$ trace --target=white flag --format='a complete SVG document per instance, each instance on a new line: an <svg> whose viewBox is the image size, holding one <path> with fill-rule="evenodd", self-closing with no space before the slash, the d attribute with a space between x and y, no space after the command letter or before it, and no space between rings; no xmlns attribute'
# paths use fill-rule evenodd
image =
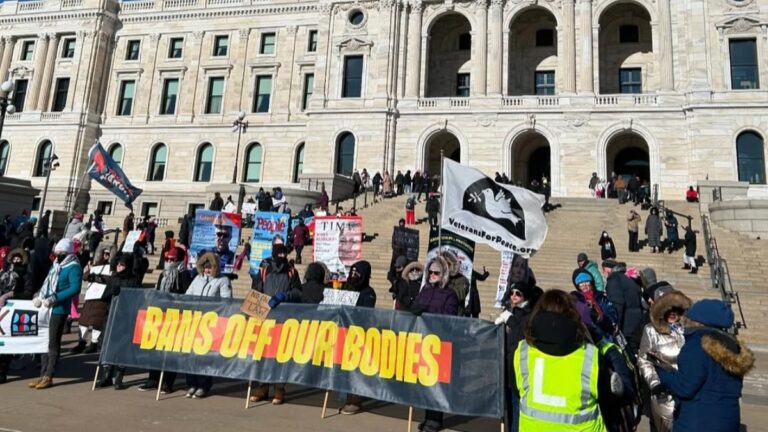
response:
<svg viewBox="0 0 768 432"><path fill-rule="evenodd" d="M442 227L475 241L485 243L500 251L510 251L528 258L540 248L546 237L548 228L542 209L545 198L526 189L497 183L479 171L445 158L442 179L443 200Z"/></svg>

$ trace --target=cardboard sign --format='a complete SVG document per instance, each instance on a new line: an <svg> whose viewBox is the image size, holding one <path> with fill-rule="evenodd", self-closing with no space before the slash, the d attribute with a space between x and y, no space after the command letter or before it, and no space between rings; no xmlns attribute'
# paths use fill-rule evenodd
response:
<svg viewBox="0 0 768 432"><path fill-rule="evenodd" d="M319 304L326 305L335 305L356 306L360 294L359 292L335 289L331 288L326 288L323 293L324 297L322 302Z"/></svg>
<svg viewBox="0 0 768 432"><path fill-rule="evenodd" d="M241 307L241 312L247 315L263 320L265 320L271 309L268 303L271 297L269 296L254 290L250 290L246 296Z"/></svg>
<svg viewBox="0 0 768 432"><path fill-rule="evenodd" d="M111 275L111 271L109 265L102 265L100 266L95 266L90 269L90 274L96 276L96 275L101 276L109 276Z"/></svg>
<svg viewBox="0 0 768 432"><path fill-rule="evenodd" d="M126 234L125 242L122 249L122 252L127 253L132 253L134 248L135 243L139 240L142 231L138 230L130 231Z"/></svg>
<svg viewBox="0 0 768 432"><path fill-rule="evenodd" d="M93 300L97 300L101 299L105 290L106 286L105 284L97 283L90 283L85 296L85 301Z"/></svg>
<svg viewBox="0 0 768 432"><path fill-rule="evenodd" d="M255 203L244 203L243 205L242 203L241 213L244 215L252 215L256 213L257 209L257 204Z"/></svg>

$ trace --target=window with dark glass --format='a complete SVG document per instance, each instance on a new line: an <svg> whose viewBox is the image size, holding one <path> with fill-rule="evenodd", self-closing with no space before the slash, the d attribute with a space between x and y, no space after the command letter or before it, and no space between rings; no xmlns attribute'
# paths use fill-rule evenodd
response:
<svg viewBox="0 0 768 432"><path fill-rule="evenodd" d="M262 154L262 149L261 145L257 143L253 143L248 148L246 154L246 164L244 172L244 177L243 181L249 183L255 183L260 182Z"/></svg>
<svg viewBox="0 0 768 432"><path fill-rule="evenodd" d="M24 109L25 100L28 87L28 79L20 79L15 81L15 84L13 94L13 104L17 112L22 112Z"/></svg>
<svg viewBox="0 0 768 432"><path fill-rule="evenodd" d="M147 180L150 181L163 181L167 158L167 147L163 144L159 144L153 149L150 162L150 167Z"/></svg>
<svg viewBox="0 0 768 432"><path fill-rule="evenodd" d="M270 75L256 76L256 92L253 103L252 112L257 113L265 113L269 112L272 87L272 76Z"/></svg>
<svg viewBox="0 0 768 432"><path fill-rule="evenodd" d="M171 115L175 113L177 102L179 83L179 79L175 78L164 80L162 92L162 97L160 113L162 115Z"/></svg>
<svg viewBox="0 0 768 432"><path fill-rule="evenodd" d="M636 25L621 25L619 28L619 43L639 43L639 27Z"/></svg>
<svg viewBox="0 0 768 432"><path fill-rule="evenodd" d="M316 30L310 30L308 34L308 42L307 51L310 52L316 52L317 48L318 36L318 31Z"/></svg>
<svg viewBox="0 0 768 432"><path fill-rule="evenodd" d="M74 38L67 38L63 40L61 55L62 58L72 58L74 57L76 41Z"/></svg>
<svg viewBox="0 0 768 432"><path fill-rule="evenodd" d="M302 103L301 107L302 111L306 110L313 93L314 79L314 74L306 74L304 81L302 97Z"/></svg>
<svg viewBox="0 0 768 432"><path fill-rule="evenodd" d="M227 56L228 52L228 43L229 39L227 35L219 35L214 37L214 47L213 56Z"/></svg>
<svg viewBox="0 0 768 432"><path fill-rule="evenodd" d="M457 74L456 96L461 97L470 97L470 74L466 73Z"/></svg>
<svg viewBox="0 0 768 432"><path fill-rule="evenodd" d="M261 38L260 50L260 54L275 54L276 35L273 31L269 33L262 33Z"/></svg>
<svg viewBox="0 0 768 432"><path fill-rule="evenodd" d="M209 182L211 178L213 161L213 146L207 142L206 144L202 145L198 151L194 182Z"/></svg>
<svg viewBox="0 0 768 432"><path fill-rule="evenodd" d="M304 157L304 150L305 144L301 143L298 147L296 151L293 174L293 183L299 183L299 176L303 173Z"/></svg>
<svg viewBox="0 0 768 432"><path fill-rule="evenodd" d="M49 141L45 141L39 146L33 176L38 177L43 177L47 176L49 169L49 161L52 155L53 144Z"/></svg>
<svg viewBox="0 0 768 432"><path fill-rule="evenodd" d="M730 54L731 82L732 89L758 89L759 85L756 43L756 39L733 39L729 41Z"/></svg>
<svg viewBox="0 0 768 432"><path fill-rule="evenodd" d="M57 78L56 83L54 97L51 109L52 112L60 112L64 110L67 102L68 93L70 82L70 78Z"/></svg>
<svg viewBox="0 0 768 432"><path fill-rule="evenodd" d="M197 210L204 210L206 206L205 205L204 203L190 203L188 206L188 210L187 214L191 214L193 215L195 214Z"/></svg>
<svg viewBox="0 0 768 432"><path fill-rule="evenodd" d="M20 60L23 61L31 61L33 60L35 41L24 41L22 45L21 55Z"/></svg>
<svg viewBox="0 0 768 432"><path fill-rule="evenodd" d="M2 140L4 141L0 141L0 176L5 175L6 171L7 165L10 149L10 145L8 141Z"/></svg>
<svg viewBox="0 0 768 432"><path fill-rule="evenodd" d="M113 204L112 201L98 201L97 205L97 209L100 213L100 214L105 216L107 215L111 215L112 213Z"/></svg>
<svg viewBox="0 0 768 432"><path fill-rule="evenodd" d="M344 71L343 80L342 97L361 97L363 65L363 56L346 56L344 59Z"/></svg>
<svg viewBox="0 0 768 432"><path fill-rule="evenodd" d="M536 31L536 47L550 47L554 46L554 31L551 29L543 29Z"/></svg>
<svg viewBox="0 0 768 432"><path fill-rule="evenodd" d="M184 38L171 38L169 42L169 47L168 58L173 59L177 59L182 58L183 52L183 48Z"/></svg>
<svg viewBox="0 0 768 432"><path fill-rule="evenodd" d="M753 184L766 184L764 143L762 137L756 133L752 132L744 132L737 137L737 149L738 179Z"/></svg>
<svg viewBox="0 0 768 432"><path fill-rule="evenodd" d="M620 93L625 94L642 93L642 85L641 68L622 68L619 72Z"/></svg>
<svg viewBox="0 0 768 432"><path fill-rule="evenodd" d="M535 74L535 95L555 95L555 71L536 71Z"/></svg>
<svg viewBox="0 0 768 432"><path fill-rule="evenodd" d="M140 40L129 40L127 43L126 53L125 60L131 61L135 61L139 59L140 49L140 44L141 44Z"/></svg>
<svg viewBox="0 0 768 432"><path fill-rule="evenodd" d="M336 152L336 174L339 174L347 176L351 176L353 172L355 145L355 139L353 134L346 132L341 135L338 139Z"/></svg>
<svg viewBox="0 0 768 432"><path fill-rule="evenodd" d="M113 159L116 164L121 165L123 157L123 149L122 145L119 144L115 144L110 147L109 152L110 157Z"/></svg>
<svg viewBox="0 0 768 432"><path fill-rule="evenodd" d="M120 93L118 105L117 115L122 116L126 116L131 115L132 109L132 104L134 96L135 88L135 81L131 80L127 80L125 81L121 81L120 88Z"/></svg>
<svg viewBox="0 0 768 432"><path fill-rule="evenodd" d="M158 203L148 202L142 204L141 216L144 217L156 217L158 214Z"/></svg>
<svg viewBox="0 0 768 432"><path fill-rule="evenodd" d="M212 77L209 81L207 96L205 114L217 114L221 113L224 90L224 77Z"/></svg>
<svg viewBox="0 0 768 432"><path fill-rule="evenodd" d="M471 34L469 33L463 33L459 35L458 44L459 51L460 50L471 50L472 41L471 38Z"/></svg>
<svg viewBox="0 0 768 432"><path fill-rule="evenodd" d="M351 12L349 16L349 22L353 25L358 26L362 24L364 20L365 16L363 12L359 10L354 10L356 11Z"/></svg>

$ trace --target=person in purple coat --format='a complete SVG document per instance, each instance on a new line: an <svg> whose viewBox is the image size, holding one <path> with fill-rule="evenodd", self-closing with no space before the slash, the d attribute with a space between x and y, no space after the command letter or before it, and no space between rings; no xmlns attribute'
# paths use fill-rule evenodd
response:
<svg viewBox="0 0 768 432"><path fill-rule="evenodd" d="M427 271L427 282L421 289L412 306L412 312L418 315L424 312L436 314L449 315L458 315L459 309L459 300L455 292L446 286L450 277L449 266L446 260L439 256L429 261L426 267ZM419 430L426 432L435 432L442 429L443 413L437 411L425 410L425 420L419 425Z"/></svg>

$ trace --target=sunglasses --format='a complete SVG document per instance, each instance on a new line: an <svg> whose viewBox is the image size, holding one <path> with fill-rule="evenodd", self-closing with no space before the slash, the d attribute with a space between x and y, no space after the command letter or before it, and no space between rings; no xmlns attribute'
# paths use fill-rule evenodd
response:
<svg viewBox="0 0 768 432"><path fill-rule="evenodd" d="M217 235L215 236L220 237L228 237L228 234L227 233L219 232L215 234Z"/></svg>
<svg viewBox="0 0 768 432"><path fill-rule="evenodd" d="M515 289L511 291L511 296L523 297L523 293L520 291Z"/></svg>
<svg viewBox="0 0 768 432"><path fill-rule="evenodd" d="M429 275L435 275L440 276L441 274L441 272L439 271L435 271L429 270Z"/></svg>

